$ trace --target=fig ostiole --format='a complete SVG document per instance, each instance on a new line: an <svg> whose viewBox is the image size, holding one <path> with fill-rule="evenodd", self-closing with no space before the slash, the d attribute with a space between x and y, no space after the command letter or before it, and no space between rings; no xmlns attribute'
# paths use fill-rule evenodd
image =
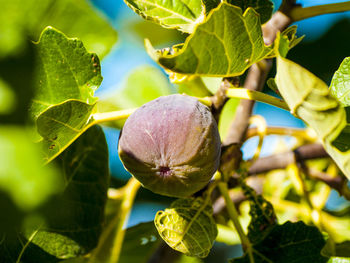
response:
<svg viewBox="0 0 350 263"><path fill-rule="evenodd" d="M209 182L219 165L221 149L221 142L216 122L209 109L193 97L176 94L158 98L145 104L133 113L126 121L121 133L118 146L119 156L125 168L146 188L158 194L175 197L187 197L200 190Z"/></svg>

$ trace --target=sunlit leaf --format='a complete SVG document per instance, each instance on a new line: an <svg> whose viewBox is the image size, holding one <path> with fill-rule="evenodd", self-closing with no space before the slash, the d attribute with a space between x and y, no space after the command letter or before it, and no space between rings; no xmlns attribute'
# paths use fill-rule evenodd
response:
<svg viewBox="0 0 350 263"><path fill-rule="evenodd" d="M0 51L0 58L9 55L18 54L24 51L28 38L34 40L46 26L53 26L70 35L78 37L82 39L88 49L97 53L102 57L108 53L117 38L116 33L109 23L92 7L88 0L62 0L58 1L52 0L41 0L39 5L37 0L25 0L27 1L15 0L10 1L4 0L0 0L0 4L2 11L0 18L0 24L2 25L0 29L0 46L2 47Z"/></svg>
<svg viewBox="0 0 350 263"><path fill-rule="evenodd" d="M339 68L335 73L332 80L330 87L331 94L345 107L350 105L350 57L344 59Z"/></svg>
<svg viewBox="0 0 350 263"><path fill-rule="evenodd" d="M224 77L241 75L246 69L256 62L268 56L272 51L271 47L265 46L262 35L261 26L259 20L259 16L253 9L248 8L243 15L241 9L232 5L225 3L221 3L219 7L212 12L205 23L198 25L194 33L187 38L184 45L175 49L173 54L166 51L158 51L154 50L150 43L146 41L145 45L150 56L162 66L166 69L181 74L193 74L205 76L219 76Z"/></svg>
<svg viewBox="0 0 350 263"><path fill-rule="evenodd" d="M327 258L321 256L320 252L325 243L322 235L316 227L308 226L301 221L296 223L286 222L285 224L274 227L263 240L253 246L253 255L255 262L264 263L276 262L291 263L299 263L312 262L323 263L327 262ZM243 257L231 260L230 262L239 263L250 263L249 257L246 253Z"/></svg>
<svg viewBox="0 0 350 263"><path fill-rule="evenodd" d="M41 212L44 222L35 229L26 229L25 235L28 239L31 235L31 241L25 253L24 258L30 255L31 251L37 246L50 255L61 259L79 256L88 252L96 246L104 221L104 208L107 197L107 191L109 180L108 153L107 145L102 129L98 126L94 126L88 130L65 151L63 153L57 161L62 165L62 171L65 181L64 192L49 202Z"/></svg>
<svg viewBox="0 0 350 263"><path fill-rule="evenodd" d="M38 132L43 138L42 142L46 161L50 161L70 145L87 127L97 99L93 94L102 81L99 60L96 54L88 53L80 40L67 38L65 35L55 29L48 27L43 32L37 45L38 61L38 67L36 73L36 93L31 110L36 119Z"/></svg>
<svg viewBox="0 0 350 263"><path fill-rule="evenodd" d="M36 92L32 107L32 111L35 117L51 106L72 99L79 100L88 104L93 104L98 99L92 96L101 83L102 79L99 60L96 54L88 53L80 40L76 39L69 39L62 33L53 28L47 27L42 33L36 47L38 59L37 69L35 82Z"/></svg>
<svg viewBox="0 0 350 263"><path fill-rule="evenodd" d="M200 197L196 198L179 199L172 203L171 206L164 211L160 211L156 214L155 221L155 225L162 239L172 248L185 254L186 255L200 257L206 257L210 250L217 235L217 229L216 224L212 216L212 207L210 202L204 200Z"/></svg>
<svg viewBox="0 0 350 263"><path fill-rule="evenodd" d="M153 1L145 0L124 0L125 3L135 12L144 18L155 22L167 28L175 28L187 33L192 33L196 24L200 22L204 18L202 5L201 0L157 0Z"/></svg>
<svg viewBox="0 0 350 263"><path fill-rule="evenodd" d="M319 137L322 141L326 150L334 160L347 177L350 177L350 155L349 144L350 140L346 132L347 122L346 111L338 102L338 101L329 94L329 90L326 84L311 73L305 69L291 61L280 56L277 56L277 68L276 83L280 93L287 103L292 112L296 114L315 130ZM345 138L341 137L345 134ZM342 133L343 129L345 133Z"/></svg>
<svg viewBox="0 0 350 263"><path fill-rule="evenodd" d="M40 115L37 120L37 126L38 132L44 139L40 142L44 150L44 156L46 161L50 161L64 150L76 139L89 127L89 119L95 105L91 105L75 100L70 100L56 106L51 107Z"/></svg>

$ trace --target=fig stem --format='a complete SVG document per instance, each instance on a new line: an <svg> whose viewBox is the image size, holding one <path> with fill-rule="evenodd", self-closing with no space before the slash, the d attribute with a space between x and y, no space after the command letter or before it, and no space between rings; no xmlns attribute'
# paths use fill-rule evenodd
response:
<svg viewBox="0 0 350 263"><path fill-rule="evenodd" d="M129 117L137 108L132 108L134 109L129 109L116 111L99 113L96 113L92 115L94 124L99 124L101 123L113 121L125 119Z"/></svg>
<svg viewBox="0 0 350 263"><path fill-rule="evenodd" d="M245 234L241 225L238 219L238 213L229 195L228 190L227 183L223 182L218 182L218 187L225 201L226 205L227 211L233 223L241 241L242 245L244 251L248 253L250 261L250 262L254 262L253 251L252 245L246 234Z"/></svg>
<svg viewBox="0 0 350 263"><path fill-rule="evenodd" d="M293 7L288 15L294 22L313 17L325 14L342 12L349 11L350 9L350 1L346 1L348 2L335 3L331 4L319 5L308 7L304 7L304 8L300 6Z"/></svg>
<svg viewBox="0 0 350 263"><path fill-rule="evenodd" d="M226 93L227 97L232 98L246 99L250 100L254 100L272 105L279 108L289 111L291 111L290 110L287 104L282 100L278 98L263 93L258 91L250 90L243 88L231 88L226 91Z"/></svg>

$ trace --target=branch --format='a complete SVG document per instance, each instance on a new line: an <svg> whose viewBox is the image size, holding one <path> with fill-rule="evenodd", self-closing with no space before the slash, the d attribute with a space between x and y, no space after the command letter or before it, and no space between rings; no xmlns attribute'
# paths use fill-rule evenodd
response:
<svg viewBox="0 0 350 263"><path fill-rule="evenodd" d="M245 137L246 132L249 125L249 118L251 115L254 104L254 101L245 100L241 100L241 101L236 111L235 117L233 121L230 126L229 132L223 143L225 145L229 145L235 143L242 144ZM272 66L272 60L264 60L256 64L252 65L248 72L248 74L244 84L244 88L251 90L258 91L262 90L266 80L268 73ZM272 44L276 37L277 32L282 31L292 23L292 20L281 12L277 11L267 23L262 27L263 33L264 41L266 45Z"/></svg>
<svg viewBox="0 0 350 263"><path fill-rule="evenodd" d="M249 175L257 174L261 173L265 173L272 170L279 169L285 169L288 165L296 162L314 159L320 158L324 158L328 157L328 155L321 144L307 144L300 147L294 150L283 153L276 154L258 159L257 161L253 163L248 172Z"/></svg>
<svg viewBox="0 0 350 263"><path fill-rule="evenodd" d="M326 184L331 188L335 190L342 196L346 199L350 201L350 190L347 185L348 181L344 176L339 176L333 177L330 175L312 168L308 168L308 173L307 175L311 178L321 181Z"/></svg>
<svg viewBox="0 0 350 263"><path fill-rule="evenodd" d="M299 6L292 9L291 10L288 15L294 21L298 21L312 17L332 13L336 13L348 11L350 10L350 1L345 2L329 4L313 6L304 8Z"/></svg>

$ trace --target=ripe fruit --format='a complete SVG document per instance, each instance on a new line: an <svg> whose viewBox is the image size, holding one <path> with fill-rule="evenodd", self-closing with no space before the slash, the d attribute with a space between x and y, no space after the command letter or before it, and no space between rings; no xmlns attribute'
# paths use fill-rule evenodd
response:
<svg viewBox="0 0 350 263"><path fill-rule="evenodd" d="M186 197L200 190L207 184L218 167L220 158L220 139L216 123L209 109L194 98L177 94L159 98L147 103L134 112L126 121L121 134L118 147L120 157L126 169L138 179L144 187L156 193L176 197Z"/></svg>

